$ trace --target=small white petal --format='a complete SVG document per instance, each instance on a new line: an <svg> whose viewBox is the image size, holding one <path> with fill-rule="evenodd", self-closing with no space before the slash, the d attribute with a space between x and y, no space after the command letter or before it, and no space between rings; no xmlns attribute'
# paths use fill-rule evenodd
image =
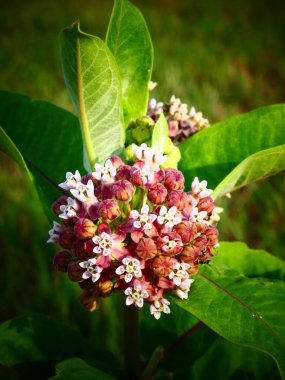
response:
<svg viewBox="0 0 285 380"><path fill-rule="evenodd" d="M134 276L130 273L127 273L124 278L125 280L125 282L130 283L128 282L132 282L131 281L133 277Z"/></svg>
<svg viewBox="0 0 285 380"><path fill-rule="evenodd" d="M87 271L83 273L82 276L83 279L87 279L91 277L91 273Z"/></svg>
<svg viewBox="0 0 285 380"><path fill-rule="evenodd" d="M128 306L133 304L134 303L134 299L130 296L129 295L126 299L126 305Z"/></svg>

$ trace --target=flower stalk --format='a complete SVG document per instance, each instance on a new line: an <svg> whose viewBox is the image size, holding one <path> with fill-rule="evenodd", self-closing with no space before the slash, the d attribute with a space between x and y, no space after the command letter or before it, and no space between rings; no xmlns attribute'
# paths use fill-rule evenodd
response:
<svg viewBox="0 0 285 380"><path fill-rule="evenodd" d="M124 363L127 376L127 380L135 380L139 379L140 372L141 368L140 357L139 320L139 309L135 307L129 307L124 304L123 314L124 320Z"/></svg>

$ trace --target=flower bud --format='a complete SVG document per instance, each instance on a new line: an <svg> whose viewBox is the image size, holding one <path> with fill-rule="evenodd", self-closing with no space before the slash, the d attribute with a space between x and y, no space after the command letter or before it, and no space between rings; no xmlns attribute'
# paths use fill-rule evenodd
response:
<svg viewBox="0 0 285 380"><path fill-rule="evenodd" d="M165 171L164 186L169 190L182 190L184 187L184 182L185 182L183 174L179 171L175 169L171 168L166 168Z"/></svg>
<svg viewBox="0 0 285 380"><path fill-rule="evenodd" d="M128 181L126 180L119 180L112 185L112 192L114 196L117 200L124 201L130 201L134 194L135 190L134 186Z"/></svg>
<svg viewBox="0 0 285 380"><path fill-rule="evenodd" d="M108 280L104 280L106 281L99 281L98 285L97 286L97 290L99 295L103 297L104 297L108 296L111 292L113 287L113 285L112 281Z"/></svg>
<svg viewBox="0 0 285 380"><path fill-rule="evenodd" d="M62 213L61 209L60 211L60 206L63 205L67 205L67 199L68 197L64 195L62 196L55 201L52 206L52 209L55 215L58 215Z"/></svg>
<svg viewBox="0 0 285 380"><path fill-rule="evenodd" d="M186 246L185 246L182 252L180 253L179 258L184 262L192 265L198 258L199 256L199 249L195 246L191 244Z"/></svg>
<svg viewBox="0 0 285 380"><path fill-rule="evenodd" d="M181 238L179 234L175 232L169 232L163 236L159 236L157 240L157 246L159 250L161 250L162 254L165 255L170 256L174 256L178 254L182 251L183 247L183 242L182 244Z"/></svg>
<svg viewBox="0 0 285 380"><path fill-rule="evenodd" d="M147 196L150 202L151 202L156 205L160 205L163 204L166 198L167 194L167 189L161 184L157 184L149 189Z"/></svg>
<svg viewBox="0 0 285 380"><path fill-rule="evenodd" d="M144 260L148 260L151 259L157 255L157 247L154 241L150 238L142 238L139 242L135 250L137 254L140 258Z"/></svg>
<svg viewBox="0 0 285 380"><path fill-rule="evenodd" d="M193 223L189 221L182 221L182 222L175 226L174 231L179 234L183 242L183 243L187 243L193 240L195 237L197 233L197 229L195 223Z"/></svg>
<svg viewBox="0 0 285 380"><path fill-rule="evenodd" d="M124 162L122 160L119 156L112 156L110 159L114 167L117 169L121 166L124 166Z"/></svg>
<svg viewBox="0 0 285 380"><path fill-rule="evenodd" d="M84 269L80 267L79 263L77 262L70 262L68 265L67 269L68 273L68 276L72 281L77 282L83 281L82 275L84 271Z"/></svg>
<svg viewBox="0 0 285 380"><path fill-rule="evenodd" d="M117 178L121 180L129 180L131 177L131 166L127 165L122 165L124 166L120 166L117 170Z"/></svg>
<svg viewBox="0 0 285 380"><path fill-rule="evenodd" d="M81 294L80 299L80 301L82 305L90 311L94 311L98 306L98 300L96 296L95 295L93 290L86 290Z"/></svg>
<svg viewBox="0 0 285 380"><path fill-rule="evenodd" d="M155 257L152 261L151 266L155 274L160 277L167 277L169 274L173 269L174 263L177 261L171 257L167 256L157 256L159 257Z"/></svg>
<svg viewBox="0 0 285 380"><path fill-rule="evenodd" d="M54 265L57 270L60 271L66 272L69 264L72 258L72 254L68 251L64 250L57 252L54 257Z"/></svg>
<svg viewBox="0 0 285 380"><path fill-rule="evenodd" d="M215 207L215 205L213 200L209 195L208 197L202 198L200 199L197 207L198 207L199 212L204 211L205 211L209 214L211 214Z"/></svg>
<svg viewBox="0 0 285 380"><path fill-rule="evenodd" d="M94 189L96 189L98 185L99 187L100 181L97 180L92 174L93 173L90 173L88 174L83 177L82 178L81 182L85 185L87 185L89 180L93 181Z"/></svg>
<svg viewBox="0 0 285 380"><path fill-rule="evenodd" d="M209 227L205 232L205 235L207 239L208 243L211 247L215 247L218 243L218 236L219 234L217 228L213 227Z"/></svg>
<svg viewBox="0 0 285 380"><path fill-rule="evenodd" d="M73 228L69 227L64 229L59 233L59 243L62 247L67 249L71 249L74 241L75 240L75 236L73 230Z"/></svg>
<svg viewBox="0 0 285 380"><path fill-rule="evenodd" d="M102 201L99 206L98 209L99 216L106 220L113 220L119 216L120 215L120 211L118 203L114 200L110 199L105 199L107 200Z"/></svg>
<svg viewBox="0 0 285 380"><path fill-rule="evenodd" d="M73 243L72 249L75 255L78 259L83 259L87 257L88 256L88 252L85 251L85 242L79 239L76 239ZM93 251L92 252L93 254Z"/></svg>
<svg viewBox="0 0 285 380"><path fill-rule="evenodd" d="M83 218L81 219L80 219L75 223L74 230L76 236L80 239L89 239L93 237L94 236L97 229L96 225L89 219Z"/></svg>
<svg viewBox="0 0 285 380"><path fill-rule="evenodd" d="M169 208L173 206L175 206L178 210L182 211L187 205L187 199L186 194L178 190L173 190L168 194L166 202L168 207Z"/></svg>
<svg viewBox="0 0 285 380"><path fill-rule="evenodd" d="M131 132L132 137L133 139L136 143L141 144L151 138L151 131L149 127L147 126L139 126L141 127L134 128Z"/></svg>
<svg viewBox="0 0 285 380"><path fill-rule="evenodd" d="M188 272L190 276L197 274L199 270L199 265L196 263L191 263L189 268L187 269L187 273Z"/></svg>

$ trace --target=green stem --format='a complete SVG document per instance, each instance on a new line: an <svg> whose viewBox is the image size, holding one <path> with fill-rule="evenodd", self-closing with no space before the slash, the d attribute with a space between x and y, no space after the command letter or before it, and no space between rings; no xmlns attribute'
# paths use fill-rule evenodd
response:
<svg viewBox="0 0 285 380"><path fill-rule="evenodd" d="M145 204L147 200L147 193L146 189L141 188L140 191L140 211L141 209Z"/></svg>
<svg viewBox="0 0 285 380"><path fill-rule="evenodd" d="M124 338L125 350L124 348L125 367L128 380L138 380L141 368L140 360L139 329L139 313L138 308L132 306L128 306L124 305Z"/></svg>
<svg viewBox="0 0 285 380"><path fill-rule="evenodd" d="M147 380L151 378L157 368L157 367L159 363L163 358L164 354L164 349L162 346L158 346L154 351L143 372L140 378L140 380Z"/></svg>

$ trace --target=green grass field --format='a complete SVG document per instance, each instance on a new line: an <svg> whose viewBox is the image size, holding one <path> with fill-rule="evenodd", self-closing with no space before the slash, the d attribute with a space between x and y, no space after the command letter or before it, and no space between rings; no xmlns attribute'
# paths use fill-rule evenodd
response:
<svg viewBox="0 0 285 380"><path fill-rule="evenodd" d="M159 85L152 95L166 102L173 93L203 112L212 124L220 120L258 107L285 101L285 27L285 8L281 1L250 1L229 2L225 0L212 1L156 0L133 0L145 15L153 40L155 55L153 78ZM31 311L40 312L57 316L75 325L80 321L80 327L86 335L91 325L95 326L100 315L91 316L80 306L76 296L78 288L53 269L52 260L54 249L46 244L49 227L34 190L19 168L5 156L0 154L0 193L2 202L0 219L1 237L1 256L0 283L3 290L0 315L0 321ZM9 1L1 5L0 20L1 35L0 56L1 69L0 88L23 93L38 99L44 99L71 110L72 106L64 84L60 63L58 36L61 29L79 17L84 31L104 37L112 5L112 0L60 1L28 1ZM222 240L244 240L253 248L263 248L284 259L285 205L284 197L285 179L284 172L275 177L232 194L232 199L225 199L220 203L225 209L219 228Z"/></svg>

